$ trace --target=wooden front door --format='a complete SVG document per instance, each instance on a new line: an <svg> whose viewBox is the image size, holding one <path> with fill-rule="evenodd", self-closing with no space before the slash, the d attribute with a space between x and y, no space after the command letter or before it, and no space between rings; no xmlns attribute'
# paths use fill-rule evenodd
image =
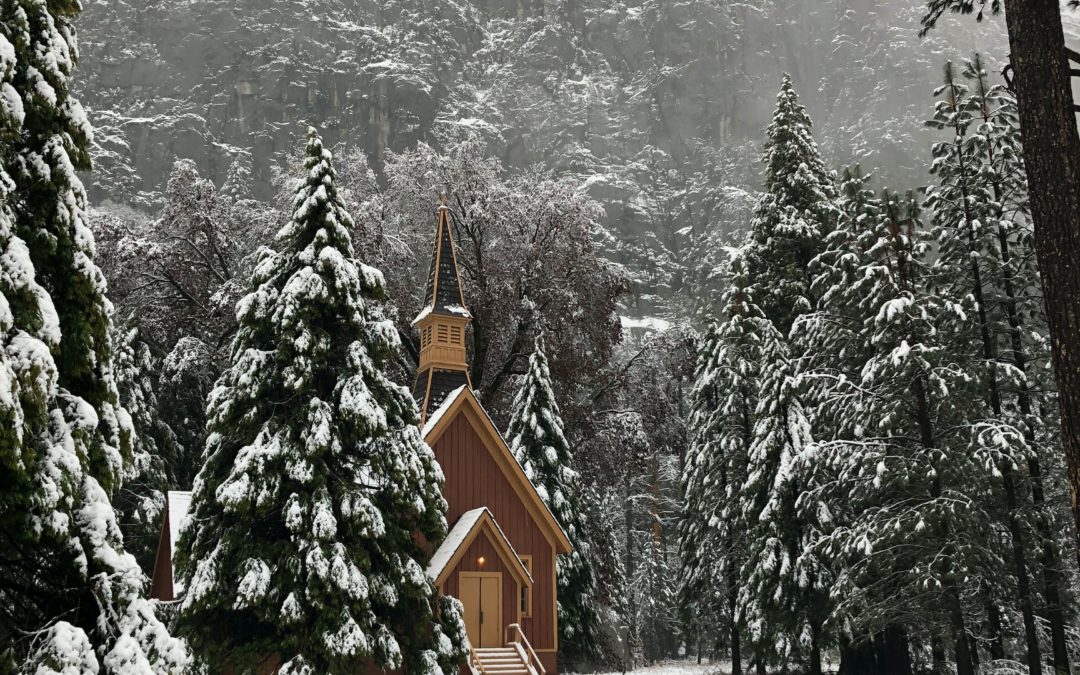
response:
<svg viewBox="0 0 1080 675"><path fill-rule="evenodd" d="M468 637L473 648L486 648L502 646L502 574L498 572L459 572L459 599L464 607L464 619Z"/></svg>

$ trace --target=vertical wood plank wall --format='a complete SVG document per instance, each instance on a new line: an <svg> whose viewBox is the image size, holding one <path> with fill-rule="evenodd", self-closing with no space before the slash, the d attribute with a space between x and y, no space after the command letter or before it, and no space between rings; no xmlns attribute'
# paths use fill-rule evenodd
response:
<svg viewBox="0 0 1080 675"><path fill-rule="evenodd" d="M175 598L173 582L173 570L171 560L172 551L170 537L170 524L168 504L166 499L156 554L154 570L151 582L150 598L165 601L173 601Z"/></svg>
<svg viewBox="0 0 1080 675"><path fill-rule="evenodd" d="M464 415L459 415L449 426L433 447L446 478L444 494L449 506L447 520L451 528L464 511L483 506L489 508L518 555L532 555L534 567L533 608L531 618L522 619L522 629L535 650L551 650L555 648L555 626L553 596L553 548ZM516 617L517 592L512 590L514 613L504 612L504 624L512 623ZM449 595L456 595L456 569L447 581L446 590ZM463 558L461 566L477 557L470 552ZM492 548L491 555L483 554L490 561L497 557ZM504 578L504 606L507 591ZM460 567L469 571L474 568Z"/></svg>

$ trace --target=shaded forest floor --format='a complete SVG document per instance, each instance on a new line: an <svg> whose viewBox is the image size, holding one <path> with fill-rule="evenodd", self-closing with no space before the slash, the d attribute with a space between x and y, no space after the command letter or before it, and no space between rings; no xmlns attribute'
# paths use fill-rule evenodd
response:
<svg viewBox="0 0 1080 675"><path fill-rule="evenodd" d="M731 665L728 660L712 661L704 658L700 664L693 657L691 659L666 661L638 668L630 672L639 675L731 675ZM826 659L823 663L823 668L826 673L836 673L836 664ZM618 671L603 673L597 675L624 675ZM744 671L749 667L744 662Z"/></svg>

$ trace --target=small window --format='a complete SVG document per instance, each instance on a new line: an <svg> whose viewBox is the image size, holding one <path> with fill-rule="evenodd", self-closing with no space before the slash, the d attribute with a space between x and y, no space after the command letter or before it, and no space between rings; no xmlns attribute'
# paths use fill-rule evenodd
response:
<svg viewBox="0 0 1080 675"><path fill-rule="evenodd" d="M462 344L463 340L463 331L462 327L458 326L452 326L451 329L451 344L458 345Z"/></svg>
<svg viewBox="0 0 1080 675"><path fill-rule="evenodd" d="M432 331L430 327L426 327L428 328L423 329L421 335L422 348L427 348L431 343Z"/></svg>
<svg viewBox="0 0 1080 675"><path fill-rule="evenodd" d="M532 617L532 592L530 587L523 585L520 590L520 609L522 617ZM520 557L521 561L531 577L533 573L533 557L530 555L524 555Z"/></svg>
<svg viewBox="0 0 1080 675"><path fill-rule="evenodd" d="M437 342L441 344L447 344L449 341L449 326L445 325L438 325L437 328Z"/></svg>

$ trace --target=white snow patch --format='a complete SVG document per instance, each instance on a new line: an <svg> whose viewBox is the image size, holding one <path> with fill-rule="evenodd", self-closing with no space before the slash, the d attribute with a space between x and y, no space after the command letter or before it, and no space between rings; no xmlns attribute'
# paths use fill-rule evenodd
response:
<svg viewBox="0 0 1080 675"><path fill-rule="evenodd" d="M699 665L695 660L673 661L666 661L635 669L626 672L644 675L714 675L731 672L731 665L727 660L712 662L704 658ZM598 675L625 675L617 671L612 673L603 673Z"/></svg>
<svg viewBox="0 0 1080 675"><path fill-rule="evenodd" d="M437 580L440 574L444 571L446 566L480 519L487 510L485 506L463 513L442 543L432 556L426 571L427 576L433 581Z"/></svg>
<svg viewBox="0 0 1080 675"><path fill-rule="evenodd" d="M174 560L177 549L177 544L183 528L186 523L192 495L191 491L168 491L167 496L167 506L169 518L170 561ZM183 584L174 575L173 581L174 595L179 596L183 590Z"/></svg>
<svg viewBox="0 0 1080 675"><path fill-rule="evenodd" d="M428 434L432 431L456 400L466 389L467 385L462 385L449 393L441 405L430 415L421 432L421 437L426 438Z"/></svg>
<svg viewBox="0 0 1080 675"><path fill-rule="evenodd" d="M620 320L621 324L624 329L641 329L662 332L668 330L671 326L671 322L658 317L645 317L639 318L620 316Z"/></svg>

